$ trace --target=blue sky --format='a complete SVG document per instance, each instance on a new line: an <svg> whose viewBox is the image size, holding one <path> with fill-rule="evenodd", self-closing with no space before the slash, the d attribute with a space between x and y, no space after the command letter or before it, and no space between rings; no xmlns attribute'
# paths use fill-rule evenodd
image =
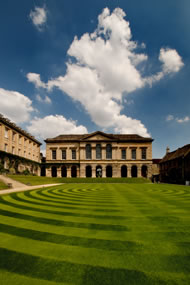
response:
<svg viewBox="0 0 190 285"><path fill-rule="evenodd" d="M0 1L0 113L11 119L41 140L61 134L68 133L84 133L99 130L116 133L137 133L144 136L150 136L154 139L153 148L153 158L163 157L167 145L173 150L190 142L190 102L189 89L190 67L190 38L189 34L190 18L190 2L186 0L179 1L175 0L160 1L114 0L80 1L76 0L16 1Z"/></svg>

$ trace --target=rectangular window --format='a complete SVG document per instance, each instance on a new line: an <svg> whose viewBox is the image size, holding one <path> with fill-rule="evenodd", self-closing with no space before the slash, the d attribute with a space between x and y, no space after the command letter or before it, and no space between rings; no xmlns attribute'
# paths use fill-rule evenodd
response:
<svg viewBox="0 0 190 285"><path fill-rule="evenodd" d="M72 159L76 159L76 150L74 148L72 151Z"/></svg>
<svg viewBox="0 0 190 285"><path fill-rule="evenodd" d="M122 159L125 160L126 158L126 149L122 149L121 151Z"/></svg>
<svg viewBox="0 0 190 285"><path fill-rule="evenodd" d="M12 141L15 141L16 135L15 131L14 133L13 131L12 137Z"/></svg>
<svg viewBox="0 0 190 285"><path fill-rule="evenodd" d="M62 151L62 160L66 160L66 149L65 149L63 150Z"/></svg>
<svg viewBox="0 0 190 285"><path fill-rule="evenodd" d="M5 128L5 138L8 138L8 128Z"/></svg>
<svg viewBox="0 0 190 285"><path fill-rule="evenodd" d="M136 149L132 149L132 159L135 160L136 160Z"/></svg>
<svg viewBox="0 0 190 285"><path fill-rule="evenodd" d="M8 150L8 145L6 143L4 146L4 151L7 152Z"/></svg>
<svg viewBox="0 0 190 285"><path fill-rule="evenodd" d="M15 149L16 148L12 147L12 154L15 154Z"/></svg>
<svg viewBox="0 0 190 285"><path fill-rule="evenodd" d="M21 137L19 134L19 144L21 144L22 135Z"/></svg>
<svg viewBox="0 0 190 285"><path fill-rule="evenodd" d="M56 150L52 150L52 159L54 159L55 161L56 157Z"/></svg>
<svg viewBox="0 0 190 285"><path fill-rule="evenodd" d="M147 157L146 152L146 148L142 148L141 152L141 156L143 160L146 160L146 155Z"/></svg>

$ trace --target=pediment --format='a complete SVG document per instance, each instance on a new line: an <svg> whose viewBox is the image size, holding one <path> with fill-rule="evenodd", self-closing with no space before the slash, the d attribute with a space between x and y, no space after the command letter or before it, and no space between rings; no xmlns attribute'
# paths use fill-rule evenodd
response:
<svg viewBox="0 0 190 285"><path fill-rule="evenodd" d="M113 141L113 138L109 136L109 135L102 132L97 132L89 134L84 138L81 140L90 141L106 141L104 140L108 141L112 139Z"/></svg>

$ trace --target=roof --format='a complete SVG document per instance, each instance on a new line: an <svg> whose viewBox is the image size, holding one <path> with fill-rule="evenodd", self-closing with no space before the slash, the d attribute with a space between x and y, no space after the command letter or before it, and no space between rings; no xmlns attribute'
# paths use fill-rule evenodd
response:
<svg viewBox="0 0 190 285"><path fill-rule="evenodd" d="M38 144L41 145L41 141L40 143L39 141L35 139L36 138L24 130L22 129L14 123L7 118L5 118L1 113L0 115L0 122L4 123L7 126L13 129L19 133L25 136Z"/></svg>
<svg viewBox="0 0 190 285"><path fill-rule="evenodd" d="M153 164L159 164L161 160L162 159L152 159Z"/></svg>
<svg viewBox="0 0 190 285"><path fill-rule="evenodd" d="M168 161L169 161L182 157L186 157L190 152L190 144L188 144L184 146L180 148L179 148L176 150L172 152L167 153L160 162L161 163Z"/></svg>
<svg viewBox="0 0 190 285"><path fill-rule="evenodd" d="M66 142L70 141L68 142L74 141L72 142L86 141L91 137L95 136L96 135L100 135L109 139L112 141L122 141L134 142L138 141L139 142L151 142L154 140L151 138L147 138L140 136L136 134L109 134L99 131L94 132L89 134L70 134L60 135L56 137L52 138L48 138L44 141L47 143Z"/></svg>

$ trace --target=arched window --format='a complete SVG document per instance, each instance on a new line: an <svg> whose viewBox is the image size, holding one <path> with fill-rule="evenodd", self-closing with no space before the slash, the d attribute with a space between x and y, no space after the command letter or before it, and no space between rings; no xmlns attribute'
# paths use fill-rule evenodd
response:
<svg viewBox="0 0 190 285"><path fill-rule="evenodd" d="M121 168L121 177L127 177L127 166L125 165L124 164Z"/></svg>
<svg viewBox="0 0 190 285"><path fill-rule="evenodd" d="M141 169L141 175L142 177L147 178L147 166L145 165L143 165Z"/></svg>
<svg viewBox="0 0 190 285"><path fill-rule="evenodd" d="M66 166L62 166L61 169L61 176L63 177L67 177L67 170Z"/></svg>
<svg viewBox="0 0 190 285"><path fill-rule="evenodd" d="M77 167L75 165L71 167L71 177L77 177Z"/></svg>
<svg viewBox="0 0 190 285"><path fill-rule="evenodd" d="M102 153L101 144L96 144L96 159L101 159L102 157Z"/></svg>
<svg viewBox="0 0 190 285"><path fill-rule="evenodd" d="M92 177L92 169L90 165L86 166L86 177Z"/></svg>
<svg viewBox="0 0 190 285"><path fill-rule="evenodd" d="M111 144L107 144L106 147L106 159L112 159L112 148Z"/></svg>
<svg viewBox="0 0 190 285"><path fill-rule="evenodd" d="M134 164L131 168L131 176L133 177L137 177L137 166L135 165Z"/></svg>
<svg viewBox="0 0 190 285"><path fill-rule="evenodd" d="M112 166L110 165L109 164L106 168L106 177L112 177Z"/></svg>
<svg viewBox="0 0 190 285"><path fill-rule="evenodd" d="M96 177L102 177L102 166L98 165L97 167L96 165Z"/></svg>
<svg viewBox="0 0 190 285"><path fill-rule="evenodd" d="M52 173L52 177L57 177L57 167L56 166L52 166L51 173L52 171L51 175Z"/></svg>
<svg viewBox="0 0 190 285"><path fill-rule="evenodd" d="M91 146L92 145L88 144L86 146L86 159L91 159Z"/></svg>

